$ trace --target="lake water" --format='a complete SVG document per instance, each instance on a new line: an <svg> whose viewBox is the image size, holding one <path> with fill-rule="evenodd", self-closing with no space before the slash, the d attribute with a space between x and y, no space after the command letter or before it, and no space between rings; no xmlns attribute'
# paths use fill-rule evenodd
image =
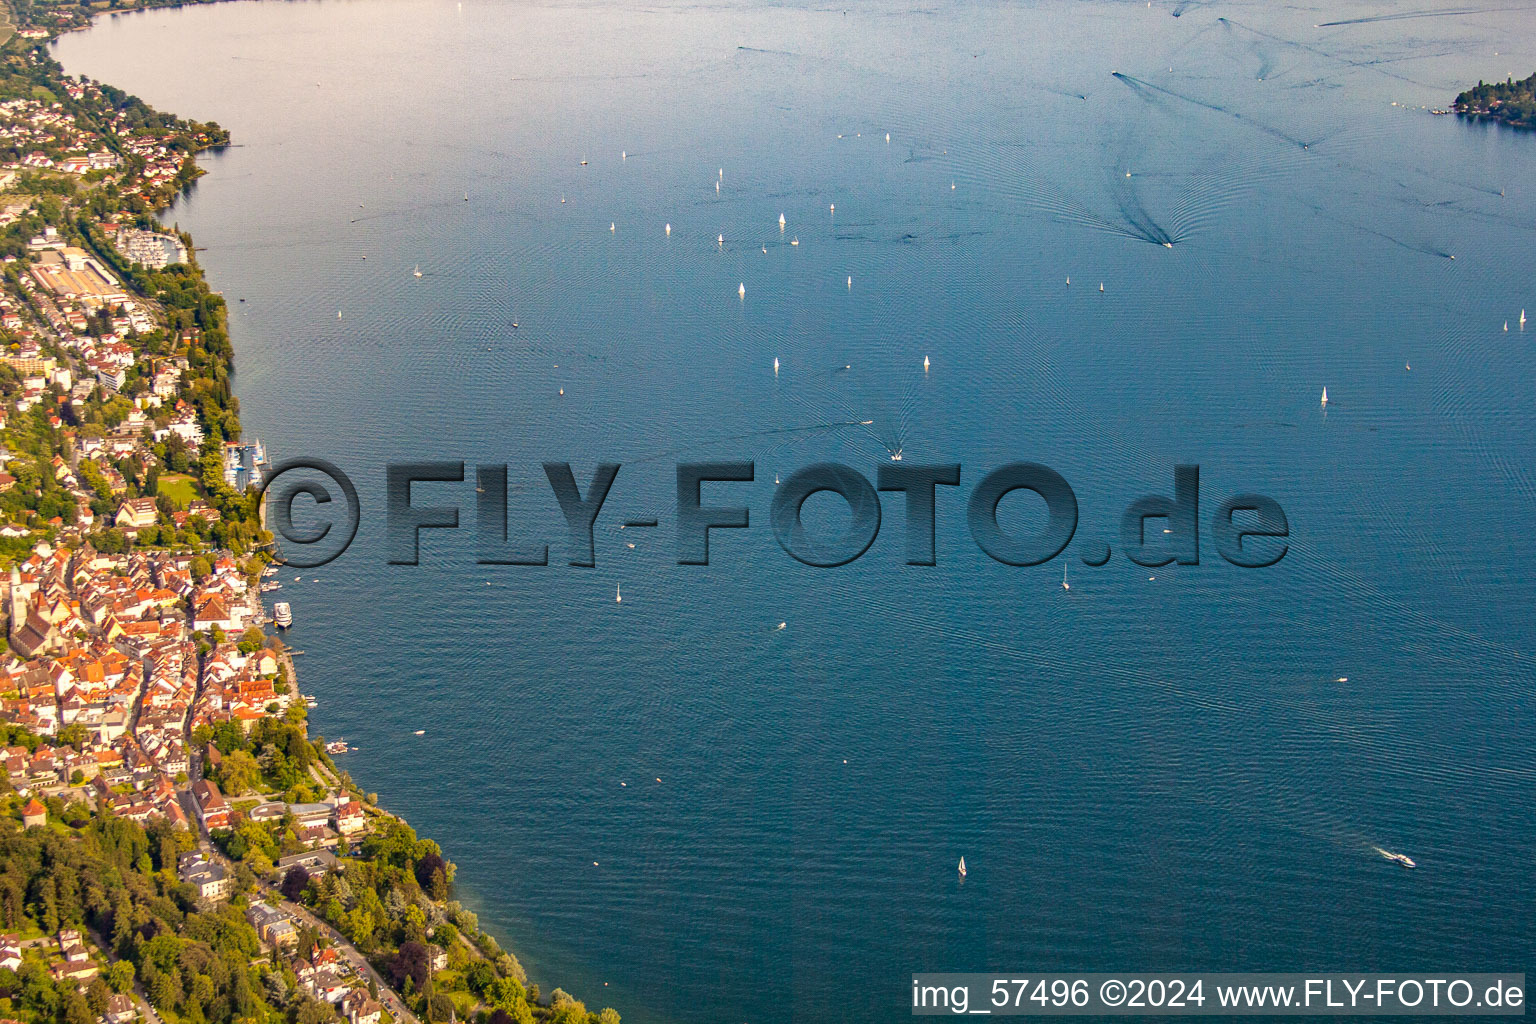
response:
<svg viewBox="0 0 1536 1024"><path fill-rule="evenodd" d="M1536 67L1536 14L1364 3L1319 11L1252 3L735 5L314 0L232 4L107 18L56 47L65 66L232 131L236 142L166 218L193 232L213 284L230 300L244 422L276 455L331 458L358 481L364 522L353 548L330 566L281 576L316 730L358 745L345 766L458 862L460 895L541 981L642 1022L901 1020L913 970L1515 969L1532 966L1536 511L1536 325L1519 330L1520 308L1536 311L1536 138L1429 114L1467 85ZM903 501L886 494L884 527L867 555L837 570L793 562L767 526L775 476L827 459L873 474L899 448L908 462L962 462L962 487L939 489L936 567L905 566ZM418 485L418 502L457 502L463 527L423 533L421 566L385 564L384 464L434 458L510 464L514 531L552 545L547 568L476 566L473 483ZM995 465L1044 462L1070 480L1082 509L1073 547L1046 566L1009 568L982 555L964 524L969 489ZM1140 494L1172 492L1175 463L1201 465L1201 564L1143 569L1117 543L1120 511ZM752 527L713 534L710 567L676 565L673 466L683 459L755 459L755 483L710 485L707 502L751 506ZM1273 496L1289 516L1289 553L1276 567L1240 570L1215 556L1208 513L1245 490ZM570 460L584 488L596 462L624 462L597 529L596 568L566 565L565 529L538 463ZM1000 512L1009 530L1036 529L1041 510L1021 491ZM848 515L826 494L806 505L813 527L835 531ZM1095 540L1116 548L1102 569L1078 557ZM1412 855L1416 872L1383 861L1375 846Z"/></svg>

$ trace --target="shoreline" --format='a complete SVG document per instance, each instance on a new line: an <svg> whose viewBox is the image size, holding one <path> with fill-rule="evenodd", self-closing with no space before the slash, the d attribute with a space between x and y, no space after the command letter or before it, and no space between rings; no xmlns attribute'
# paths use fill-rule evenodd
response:
<svg viewBox="0 0 1536 1024"><path fill-rule="evenodd" d="M167 3L141 3L129 8L93 12L84 21L55 27L41 37L35 34L24 36L26 48L38 50L58 67L66 79L70 77L52 54L53 43L62 35L95 27L103 17L113 18L125 14L143 14L148 12L232 2L232 0L173 0ZM311 735L306 714L302 722L303 734L315 745L319 762L330 775L339 791L354 796L366 807L369 817L393 823L415 836L414 830L405 818L380 805L376 794L364 792L346 771L338 767L331 754L324 749L324 736L317 734ZM189 191L196 179L207 173L197 160L206 151L220 151L234 143L231 136L220 128L223 137L197 147L188 153L186 167L173 185L152 194L149 212L158 224ZM459 930L457 939L477 957L491 957L505 954L496 938L478 928L478 942ZM222 295L210 287L208 275L196 258L194 240L189 232L182 230L179 234L185 244L188 264L195 276L213 296ZM279 660L301 708L306 703L292 655L283 644ZM236 369L231 343L226 363L230 380L229 391L234 398ZM550 1010L537 1004L540 989L535 984L529 988L529 1001L538 1009ZM23 30L14 22L9 27L15 31L11 38L0 40L0 46L8 46ZM527 978L513 955L514 977L526 985ZM558 1010L563 992L556 987L550 992L555 998L553 1009ZM445 857L444 862L450 877L453 863ZM110 239L103 239L103 247L110 249ZM615 1022L618 1015L605 1010ZM256 600L262 599L258 586ZM591 1016L595 1021L600 1015L594 1012ZM244 436L242 432L233 436L238 439ZM438 845L420 837L434 847Z"/></svg>

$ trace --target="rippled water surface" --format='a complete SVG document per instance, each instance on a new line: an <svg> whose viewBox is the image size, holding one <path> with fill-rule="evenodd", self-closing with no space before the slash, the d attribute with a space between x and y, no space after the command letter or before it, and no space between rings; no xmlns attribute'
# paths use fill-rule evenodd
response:
<svg viewBox="0 0 1536 1024"><path fill-rule="evenodd" d="M542 981L644 1022L899 1020L910 974L916 969L1527 969L1533 949L1532 562L1536 554L1536 327L1518 329L1520 308L1536 309L1536 139L1429 114L1467 85L1536 67L1536 12L1377 4L1301 8L1222 2L798 7L328 0L231 4L111 18L57 46L65 66L233 130L236 142L167 218L194 232L205 268L231 303L244 423L277 454L330 457L359 482L365 513L357 543L336 563L282 579L318 731L354 742L349 770L458 861L461 895ZM809 569L783 554L766 525L775 476L827 458L873 473L896 449L910 462L961 461L964 486L939 489L937 567L905 566L903 503L887 494L883 531L863 559L837 570ZM408 457L510 463L514 530L552 544L548 568L475 566L472 484L418 486L418 500L460 504L464 528L424 533L420 567L385 564L382 466ZM963 521L970 485L1012 459L1040 460L1070 479L1082 508L1076 542L1050 565L1012 569L980 554ZM1201 465L1202 564L1143 570L1118 551L1119 512L1139 494L1169 492L1179 462ZM755 484L711 485L708 501L752 506L752 528L715 533L709 568L676 565L672 466L684 458L755 459ZM1205 514L1242 490L1271 494L1290 517L1290 551L1276 568L1243 571L1216 558ZM564 527L538 462L625 463L597 529L597 567L566 566ZM1000 511L1011 530L1038 526L1040 510L1016 495ZM827 531L847 516L824 494L806 508ZM1107 567L1083 565L1081 543L1115 542ZM1411 873L1380 859L1376 845L1415 857ZM616 528L653 514L656 530Z"/></svg>

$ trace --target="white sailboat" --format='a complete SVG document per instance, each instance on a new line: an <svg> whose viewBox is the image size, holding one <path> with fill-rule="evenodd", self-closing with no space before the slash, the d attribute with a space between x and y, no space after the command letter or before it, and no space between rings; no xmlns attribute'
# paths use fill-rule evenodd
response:
<svg viewBox="0 0 1536 1024"><path fill-rule="evenodd" d="M1321 405L1325 407L1328 403L1328 396L1326 386L1323 389L1321 399Z"/></svg>
<svg viewBox="0 0 1536 1024"><path fill-rule="evenodd" d="M958 866L958 873L963 879L968 873L963 855L960 859Z"/></svg>
<svg viewBox="0 0 1536 1024"><path fill-rule="evenodd" d="M1519 325L1523 331L1523 329L1526 323L1526 313L1524 308L1522 308L1519 319Z"/></svg>
<svg viewBox="0 0 1536 1024"><path fill-rule="evenodd" d="M924 361L923 365L925 373L929 372L930 364L929 357L925 355Z"/></svg>
<svg viewBox="0 0 1536 1024"><path fill-rule="evenodd" d="M413 271L413 276L417 278L421 278L423 276L418 263L415 267Z"/></svg>
<svg viewBox="0 0 1536 1024"><path fill-rule="evenodd" d="M778 376L780 364L779 359L775 356L774 363L774 372L776 377Z"/></svg>

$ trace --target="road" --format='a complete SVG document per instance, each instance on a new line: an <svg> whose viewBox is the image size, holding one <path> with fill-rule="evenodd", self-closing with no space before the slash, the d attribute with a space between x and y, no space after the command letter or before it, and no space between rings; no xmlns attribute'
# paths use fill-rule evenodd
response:
<svg viewBox="0 0 1536 1024"><path fill-rule="evenodd" d="M332 942L339 954L347 960L359 977L373 981L377 988L379 1001L398 1024L420 1024L419 1019L404 1004L385 979L380 976L346 937L303 907L283 897L279 888L270 882L257 880L257 889L269 905L280 908L296 921L307 925ZM200 849L210 858L222 864L231 873L236 866L214 848L205 835L199 843ZM161 1024L157 1019L150 1024Z"/></svg>
<svg viewBox="0 0 1536 1024"><path fill-rule="evenodd" d="M131 995L142 1018L148 1024L163 1024L163 1020L155 1011L147 999L147 995L136 975L132 988ZM101 936L91 929L86 929L87 933L94 944L98 947L109 962L114 963L119 959Z"/></svg>
<svg viewBox="0 0 1536 1024"><path fill-rule="evenodd" d="M372 980L377 986L380 1001L396 1021L405 1024L420 1024L418 1018L408 1010L385 980L380 976L354 946L338 931L300 905L283 898L277 887L266 883L257 883L271 905L279 907L296 920L302 922L329 939L360 977Z"/></svg>

